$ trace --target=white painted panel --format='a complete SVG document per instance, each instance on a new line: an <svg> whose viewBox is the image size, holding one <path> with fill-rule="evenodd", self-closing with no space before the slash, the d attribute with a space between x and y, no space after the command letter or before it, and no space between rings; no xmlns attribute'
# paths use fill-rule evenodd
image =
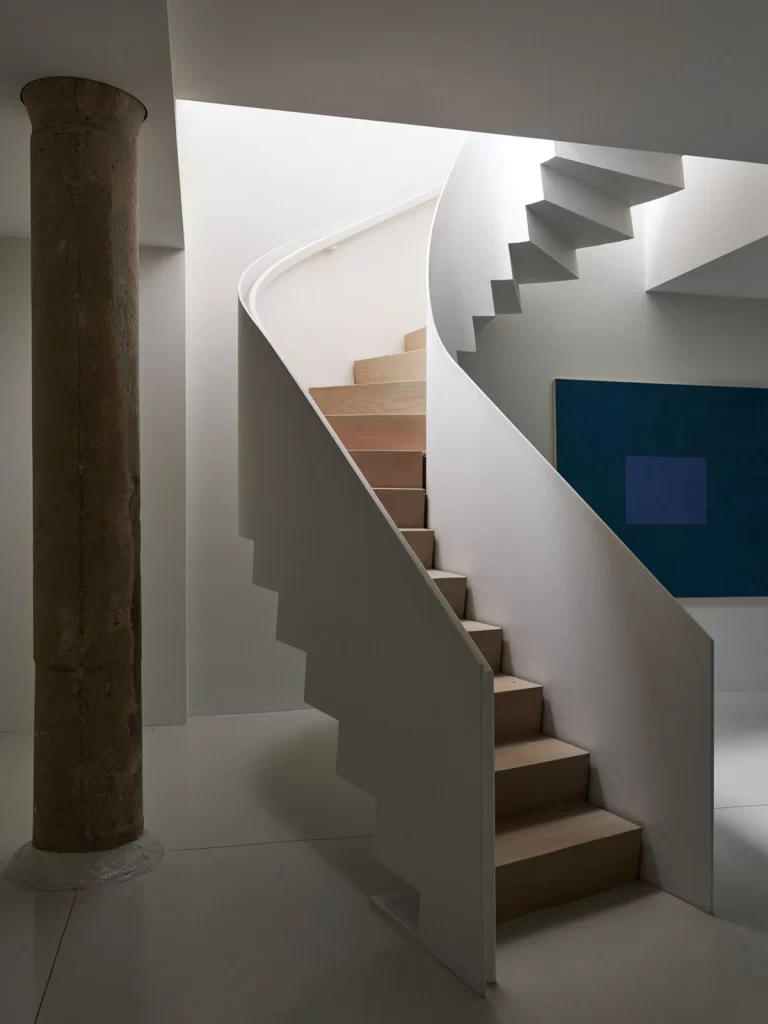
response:
<svg viewBox="0 0 768 1024"><path fill-rule="evenodd" d="M680 600L681 604L712 638L714 642L715 690L720 691L743 691L768 690L768 598L690 598Z"/></svg>
<svg viewBox="0 0 768 1024"><path fill-rule="evenodd" d="M478 651L340 443L279 354L280 333L268 339L260 319L259 288L250 285L291 251L290 244L252 267L241 284L239 367L240 530L253 541L254 582L278 592L278 637L307 652L306 701L340 721L338 772L377 801L376 856L419 894L417 933L426 948L481 994L494 973L494 932L492 676Z"/></svg>
<svg viewBox="0 0 768 1024"><path fill-rule="evenodd" d="M185 253L176 250L142 247L140 254L140 405L142 494L143 680L144 723L150 725L174 724L187 722L186 462L185 379Z"/></svg>
<svg viewBox="0 0 768 1024"><path fill-rule="evenodd" d="M142 247L140 255L140 353L142 508L142 554L144 645L143 660L144 720L147 725L185 722L186 718L186 603L184 391L184 254L178 251ZM30 730L33 725L34 665L32 655L32 499L30 257L28 240L0 238L0 434L3 438L0 459L0 647L3 653L0 669L0 731Z"/></svg>
<svg viewBox="0 0 768 1024"><path fill-rule="evenodd" d="M704 909L711 909L713 788L712 709L712 643L700 628L451 358L475 309L454 304L450 316L438 305L444 293L435 270L452 261L454 278L460 277L463 262L482 246L486 225L473 219L471 243L429 260L434 321L428 324L428 483L430 524L436 529L439 567L469 575L472 581L469 615L504 627L506 668L545 686L544 730L591 751L590 799L644 827L642 877ZM463 215L453 209L464 195L447 189L437 211L433 248L447 236L439 221ZM488 239L495 239L495 224L487 225Z"/></svg>

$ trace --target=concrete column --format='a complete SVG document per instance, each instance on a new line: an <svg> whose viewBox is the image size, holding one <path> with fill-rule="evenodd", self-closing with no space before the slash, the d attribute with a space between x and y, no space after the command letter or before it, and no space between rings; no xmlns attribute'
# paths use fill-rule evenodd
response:
<svg viewBox="0 0 768 1024"><path fill-rule="evenodd" d="M30 82L21 93L33 127L31 142L34 590L35 724L33 845L37 850L79 853L112 850L137 839L143 833L142 772L139 431L138 414L138 304L137 139L146 111L136 98L110 85L74 78L48 78Z"/></svg>

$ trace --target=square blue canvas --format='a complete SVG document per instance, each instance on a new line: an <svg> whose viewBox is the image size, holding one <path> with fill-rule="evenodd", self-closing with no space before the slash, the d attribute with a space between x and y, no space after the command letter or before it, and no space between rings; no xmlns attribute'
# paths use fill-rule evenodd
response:
<svg viewBox="0 0 768 1024"><path fill-rule="evenodd" d="M680 597L751 597L768 595L768 389L569 380L555 381L556 459L557 469L673 595Z"/></svg>
<svg viewBox="0 0 768 1024"><path fill-rule="evenodd" d="M706 459L701 457L627 455L625 465L626 522L631 525L706 525Z"/></svg>

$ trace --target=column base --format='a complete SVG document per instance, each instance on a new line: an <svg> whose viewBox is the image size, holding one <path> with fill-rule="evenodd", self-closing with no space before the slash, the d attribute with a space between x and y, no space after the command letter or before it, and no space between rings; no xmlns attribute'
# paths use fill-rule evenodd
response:
<svg viewBox="0 0 768 1024"><path fill-rule="evenodd" d="M72 890L91 891L104 889L146 875L155 869L163 859L164 849L160 841L150 833L145 832L139 839L111 850L85 853L57 853L38 849L31 843L25 844L3 868L2 877L12 885L28 891L63 891Z"/></svg>

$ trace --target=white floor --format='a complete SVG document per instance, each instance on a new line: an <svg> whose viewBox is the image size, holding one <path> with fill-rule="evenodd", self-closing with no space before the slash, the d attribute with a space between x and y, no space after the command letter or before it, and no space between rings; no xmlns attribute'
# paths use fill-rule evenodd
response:
<svg viewBox="0 0 768 1024"><path fill-rule="evenodd" d="M718 697L716 779L717 919L640 883L524 919L499 929L499 984L485 1003L370 908L367 897L391 882L369 855L374 813L367 799L335 776L335 725L313 711L193 720L189 726L146 730L147 825L163 838L169 851L162 866L147 878L98 894L31 895L0 886L0 1023L5 1024L308 1024L554 1024L580 1022L595 1024L750 1024L768 1019L768 694L734 694ZM31 740L27 735L0 735L0 860L28 838L30 829Z"/></svg>

